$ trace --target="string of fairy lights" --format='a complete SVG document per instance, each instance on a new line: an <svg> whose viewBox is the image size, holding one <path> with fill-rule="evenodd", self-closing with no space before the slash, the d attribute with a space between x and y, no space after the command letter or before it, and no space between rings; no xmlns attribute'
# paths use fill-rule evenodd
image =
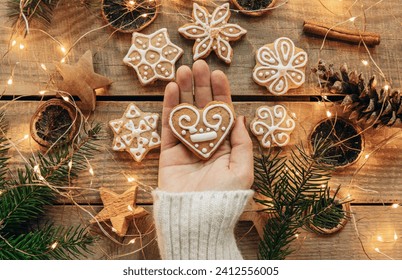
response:
<svg viewBox="0 0 402 280"><path fill-rule="evenodd" d="M42 29L30 28L28 21L23 12L23 0L20 6L22 23L28 35L34 32L44 33L57 47L61 55L60 62L64 63L68 61L69 54L82 40L92 33L107 28L111 23L106 24L88 31L83 34L69 46ZM356 30L361 30L356 22L361 21L365 27L368 11L381 4L384 0L380 0L365 8L360 8L360 13L354 15L351 10L361 4L362 0L356 0L339 14L335 12L321 1L317 0L320 5L326 10L340 18L347 18L333 25L332 28L352 23ZM351 199L350 190L354 188L366 192L380 195L380 192L361 187L353 183L355 178L375 153L385 146L400 138L402 134L398 131L384 140L371 151L365 151L363 156L357 164L359 164L348 185L346 199ZM75 196L68 192L64 189L79 191L91 191L98 192L98 188L92 187L92 179L87 187L76 187L71 184L64 188L53 186L40 174L40 167L37 162L32 168L37 174L42 183L53 189L60 195L66 198L92 218L96 218L92 212L76 201ZM155 229L152 225L145 233L141 232L133 220L139 234L127 235L126 241L122 242L113 237L105 227L104 223L97 223L102 233L115 243L124 246L138 244L140 239L140 247L126 254L115 256L117 258L136 253L155 241L155 236L146 244L142 244L143 237L152 235ZM368 57L360 60L363 67L379 74L383 81L383 88L387 93L391 84L377 62L372 55L369 48L362 42L360 47L364 48ZM7 55L13 51L22 52L26 50L28 43L25 37L20 35L21 31L11 28L1 27L11 31L10 41L6 53L1 57L0 62L2 64ZM191 19L190 15L182 13L180 9L184 4L179 0L175 0L163 6L164 0L160 0L161 14L180 16L186 19ZM331 108L335 106L328 97L327 93L313 86L312 90L322 97L317 103L324 106L327 118L331 118L339 113ZM38 96L52 95L59 91L52 87L52 74L44 62L38 61L38 65L50 78L45 87L37 92ZM135 175L131 174L120 168L120 172L115 176L124 176L129 184L138 184L141 190L149 195L153 188L141 182ZM15 74L18 66L25 61L20 60L14 63L11 68L10 75L5 82L2 97L16 83ZM9 141L26 164L28 161L18 147L23 141L29 140L29 134L25 134L21 140ZM380 244L385 243L396 242L400 238L394 229L392 238L387 239L379 233L374 240ZM363 249L365 251L354 212L352 211L352 222ZM379 245L372 248L377 254L390 259L394 258L382 251ZM69 93L63 92L61 97L76 107L74 100ZM201 1L203 5L219 6L225 0L218 1ZM87 160L88 172L92 178L98 171L93 168L89 160ZM321 58L327 39L325 35L319 50L319 60ZM284 8L288 1L284 0L277 3L272 9ZM126 5L135 9L137 2L129 0ZM388 208L395 209L400 208L400 203L394 203ZM88 117L79 114L83 124L87 123ZM56 241L49 245L51 249L57 248L58 244ZM112 232L117 231L111 225L105 224ZM358 133L363 133L372 128L369 126ZM113 154L104 144L103 149L109 153ZM68 165L71 171L73 162L71 160ZM338 2L342 2L346 5L345 0L333 0ZM118 31L113 31L108 40ZM0 109L6 108L10 104L5 104ZM296 234L296 239L301 239L300 234ZM146 12L141 17L149 17ZM296 113L291 114L297 120ZM231 9L238 14L239 10ZM9 102L15 102L18 97ZM128 209L134 210L128 205ZM315 79L312 84L316 84ZM157 0L148 0L152 2ZM113 160L117 162L112 156Z"/></svg>

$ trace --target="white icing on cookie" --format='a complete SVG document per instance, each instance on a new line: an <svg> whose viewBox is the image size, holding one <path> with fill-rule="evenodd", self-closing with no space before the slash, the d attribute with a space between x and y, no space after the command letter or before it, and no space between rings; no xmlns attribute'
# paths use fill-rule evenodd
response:
<svg viewBox="0 0 402 280"><path fill-rule="evenodd" d="M256 58L256 65L253 71L253 79L258 84L267 87L268 91L276 95L281 95L286 93L290 89L300 87L305 81L305 66L307 62L307 53L301 49L295 47L294 43L288 38L282 37L275 40L274 44L269 44L262 47L257 51Z"/></svg>
<svg viewBox="0 0 402 280"><path fill-rule="evenodd" d="M165 27L153 33L148 35L136 32L133 33L132 38L132 45L123 60L124 63L134 68L142 85L146 85L151 83L157 79L168 81L174 79L175 68L175 64L183 53L183 50L179 47L171 42ZM163 70L162 72L155 70L161 63L168 64L171 71L167 71ZM138 43L138 37L150 42L149 44L137 47L136 43ZM158 36L156 45L154 46L151 42ZM131 57L131 56L133 53L137 54L134 62ZM147 52L152 52L149 57L152 61L148 61L147 56ZM173 49L173 52L170 50L166 52L162 51L167 48ZM156 57L154 53L157 53L158 59L153 62ZM161 44L163 37L165 42L166 43Z"/></svg>
<svg viewBox="0 0 402 280"><path fill-rule="evenodd" d="M290 139L290 135L295 127L295 121L289 116L285 107L281 105L276 105L271 107L269 106L262 106L258 108L256 112L256 116L253 120L250 125L251 132L260 139L261 145L266 148L273 146L285 146L289 143Z"/></svg>
<svg viewBox="0 0 402 280"><path fill-rule="evenodd" d="M203 109L202 114L193 106L188 104L181 104L175 107L171 112L169 120L169 124L175 136L188 146L192 149L191 150L199 155L203 158L209 158L216 150L226 137L234 123L234 115L229 105L221 102L211 102ZM213 112L217 107L224 112L225 116ZM177 129L173 123L174 117L177 113ZM215 143L208 143L215 140ZM181 113L191 111L191 113ZM221 130L223 126L225 129ZM200 151L199 148L203 147ZM187 133L183 133L184 130ZM200 147L201 143L203 146Z"/></svg>
<svg viewBox="0 0 402 280"><path fill-rule="evenodd" d="M127 151L138 162L142 160L148 152L150 150L160 146L161 140L159 135L157 132L157 126L159 115L154 113L143 113L134 103L129 104L121 119L111 120L109 124L114 134L114 138L112 146L113 150L118 151Z"/></svg>
<svg viewBox="0 0 402 280"><path fill-rule="evenodd" d="M226 3L216 8L211 16L205 7L201 7L194 2L192 16L195 23L188 23L178 29L179 32L185 37L196 41L193 50L194 54L193 56L194 60L207 57L213 49L217 56L228 64L230 63L233 55L233 51L228 41L235 41L241 38L247 31L238 25L236 24L228 24L227 22L230 17L229 3Z"/></svg>

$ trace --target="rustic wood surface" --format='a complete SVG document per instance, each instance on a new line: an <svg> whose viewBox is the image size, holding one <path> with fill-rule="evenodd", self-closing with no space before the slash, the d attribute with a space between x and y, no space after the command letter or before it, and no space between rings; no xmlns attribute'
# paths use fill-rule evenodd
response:
<svg viewBox="0 0 402 280"><path fill-rule="evenodd" d="M118 193L122 193L134 184L140 184L137 203L152 211L150 191L157 187L158 150L151 151L142 163L137 163L126 153L116 153L111 150L112 133L106 125L109 120L120 117L130 101L134 101L144 111L161 113L162 107L163 90L166 82L157 82L151 86L142 87L132 69L123 64L122 60L130 45L131 35L119 33L106 26L96 5L84 6L82 0L62 1L56 8L52 25L44 29L68 49L82 36L86 35L72 48L66 58L66 63L75 63L89 48L94 54L94 71L110 78L114 82L106 92L98 92L97 108L90 119L104 124L107 137L102 142L102 150L91 163L96 176L92 176L86 171L74 185L82 189L74 201L79 207L67 199L58 199L57 205L49 207L42 222L49 220L65 225L86 224L100 239L94 247L93 259L158 259L159 255L153 229L152 215L136 220L137 230L132 222L128 236L120 238L113 234L106 224L102 224L106 231L102 232L98 225L89 226L89 219L102 209L98 190L102 185ZM234 55L232 64L228 67L213 54L206 59L212 70L221 69L228 75L237 114L246 116L249 124L257 107L263 105L284 104L296 117L297 126L289 146L284 149L285 156L297 144L306 142L313 127L326 116L327 111L342 116L342 110L329 103L318 103L316 97L322 94L316 87L316 79L309 69L315 66L320 57L340 67L346 61L351 69L356 69L368 75L378 72L370 61L369 67L364 67L361 60L370 60L364 47L341 42L328 40L321 51L322 38L312 37L302 33L303 21L307 19L334 24L345 21L344 27L355 28L348 19L352 16L345 10L355 1L321 1L328 9L322 6L319 1L291 0L286 4L262 17L248 17L232 11L230 22L237 23L249 31L243 39L233 43ZM402 208L393 209L390 204L402 202L401 174L402 160L401 128L385 128L380 130L369 130L364 132L365 145L363 153L358 162L350 167L336 171L330 183L333 188L341 184L343 195L350 194L353 200L352 208L356 224L351 220L343 231L330 237L322 237L303 231L293 245L295 251L288 259L387 259L386 255L396 259L402 259L402 247L398 238L402 233ZM0 1L0 92L5 96L0 103L0 108L5 109L10 128L7 135L15 145L10 152L13 169L20 167L25 158L41 149L31 138L24 139L24 135L29 135L29 122L33 113L40 104L38 91L53 88L53 82L61 79L52 62L61 60L63 56L59 45L47 35L32 26L30 34L26 39L16 38L26 46L22 51L17 46L7 53L10 42L11 23L6 14L6 1ZM280 97L274 97L252 81L251 74L255 64L254 52L260 47L282 36L289 37L309 54L305 85ZM369 49L373 58L394 87L401 87L401 64L402 36L399 31L402 17L402 3L398 0L383 1L362 15L362 11L379 1L366 0L353 7L351 11L359 28L381 34L381 45ZM184 55L175 66L192 65L192 48L194 41L188 40L179 35L177 28L189 21L192 8L191 1L177 0L162 0L161 12L155 21L141 32L150 33L163 27L167 28L172 41L184 49ZM251 222L241 221L236 229L236 235L245 258L257 259L259 237ZM211 10L225 1L200 1ZM143 235L134 244L124 245L137 236L139 230ZM32 101L9 101L16 96L24 96ZM7 81L13 73L14 83L7 86ZM257 141L253 138L256 153L258 153ZM137 182L129 182L126 178L135 178ZM379 248L384 255L376 252L373 248ZM378 236L382 236L383 242L378 241ZM46 72L40 65L46 65Z"/></svg>

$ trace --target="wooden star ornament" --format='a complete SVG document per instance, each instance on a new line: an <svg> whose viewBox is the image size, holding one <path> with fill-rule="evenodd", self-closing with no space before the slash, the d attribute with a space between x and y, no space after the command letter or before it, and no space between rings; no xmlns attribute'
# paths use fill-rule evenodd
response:
<svg viewBox="0 0 402 280"><path fill-rule="evenodd" d="M94 72L92 54L92 53L89 49L78 61L75 65L70 65L58 62L55 62L55 66L62 76L64 80L58 83L58 89L69 93L69 94L78 96L82 102L80 107L84 110L94 111L96 104L96 96L95 89L104 88L112 83L110 79Z"/></svg>
<svg viewBox="0 0 402 280"><path fill-rule="evenodd" d="M139 218L144 216L148 214L148 213L144 208L136 206L137 185L129 189L122 194L118 194L114 192L107 188L101 187L100 190L100 196L103 203L104 207L91 221L91 223L102 222L110 220L112 224L113 230L118 235L122 237L126 235L128 228L130 219Z"/></svg>

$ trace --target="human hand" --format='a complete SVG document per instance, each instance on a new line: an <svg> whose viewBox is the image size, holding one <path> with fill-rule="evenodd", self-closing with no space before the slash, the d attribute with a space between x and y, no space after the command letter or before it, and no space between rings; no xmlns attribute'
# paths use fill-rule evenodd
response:
<svg viewBox="0 0 402 280"><path fill-rule="evenodd" d="M219 101L232 104L228 79L222 71L216 70L211 73L206 62L198 59L193 65L193 70L186 66L181 66L177 71L176 82L169 83L166 87L164 97L162 119L162 135L161 152L159 164L159 189L169 192L216 191L241 190L249 189L253 181L253 157L252 142L246 128L244 116L237 116L231 135L221 145L212 157L206 161L200 159L175 137L169 126L169 116L172 109L180 103L194 104L201 109L212 100Z"/></svg>

